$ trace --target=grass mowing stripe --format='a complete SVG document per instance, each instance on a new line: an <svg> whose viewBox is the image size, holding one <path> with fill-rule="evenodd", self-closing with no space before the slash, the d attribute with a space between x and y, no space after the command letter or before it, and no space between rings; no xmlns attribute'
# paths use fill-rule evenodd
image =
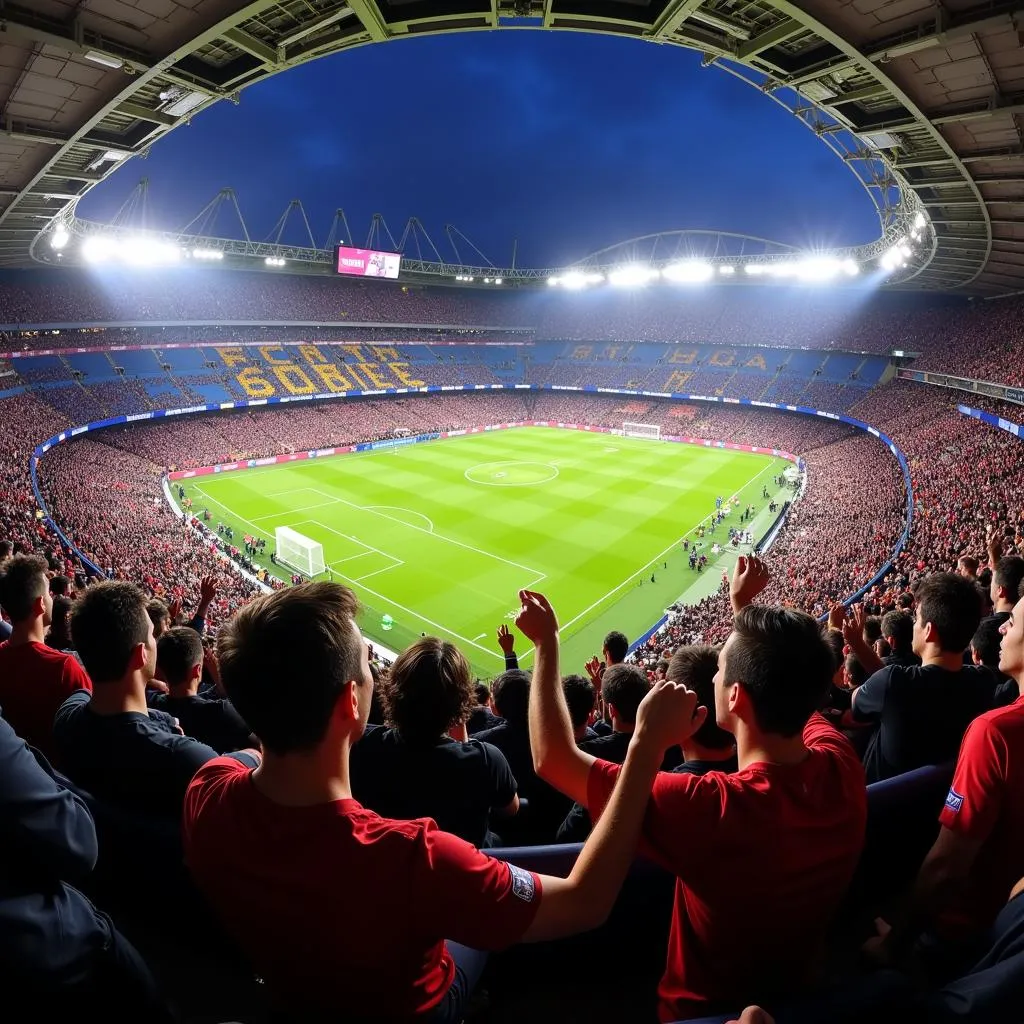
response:
<svg viewBox="0 0 1024 1024"><path fill-rule="evenodd" d="M400 649L425 630L437 630L467 646L467 654L480 673L489 676L500 663L500 653L489 645L497 626L514 614L519 587L544 589L566 624L562 633L569 651L601 640L593 634L610 618L632 637L659 618L664 608L695 583L682 556L671 553L686 531L712 513L715 495L761 500L752 490L751 471L786 465L759 455L655 441L613 438L569 430L523 428L391 449L297 462L183 481L199 510L205 502L228 524L272 539L274 525L292 525L323 543L326 563L342 570L366 608L360 623L368 635ZM466 470L497 463L557 464L558 476L543 484L508 486L508 466L477 473L485 480L503 472L499 487L469 481ZM656 585L627 587L660 561ZM383 616L391 615L395 628L382 630ZM526 465L523 481L541 471Z"/></svg>

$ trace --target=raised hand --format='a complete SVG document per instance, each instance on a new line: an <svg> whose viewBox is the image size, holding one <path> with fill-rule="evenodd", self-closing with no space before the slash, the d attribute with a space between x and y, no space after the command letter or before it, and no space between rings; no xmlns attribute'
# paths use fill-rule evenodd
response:
<svg viewBox="0 0 1024 1024"><path fill-rule="evenodd" d="M638 707L634 735L638 743L649 744L660 753L690 738L704 724L709 709L698 704L698 695L684 685L661 679L654 684Z"/></svg>
<svg viewBox="0 0 1024 1024"><path fill-rule="evenodd" d="M200 605L204 606L208 606L212 601L218 592L218 586L216 577L212 576L202 578L200 590Z"/></svg>
<svg viewBox="0 0 1024 1024"><path fill-rule="evenodd" d="M767 586L771 578L769 571L763 560L756 556L741 556L737 560L730 585L730 599L734 613L749 605Z"/></svg>
<svg viewBox="0 0 1024 1024"><path fill-rule="evenodd" d="M174 626L178 624L178 619L182 610L182 602L180 598L174 597L170 603L168 608L171 625Z"/></svg>
<svg viewBox="0 0 1024 1024"><path fill-rule="evenodd" d="M507 625L503 624L497 629L497 641L499 646L503 653L507 656L514 652L515 638Z"/></svg>
<svg viewBox="0 0 1024 1024"><path fill-rule="evenodd" d="M844 639L851 648L858 647L865 644L864 630L866 619L866 611L863 604L857 604L850 607L850 617L844 620L842 628Z"/></svg>
<svg viewBox="0 0 1024 1024"><path fill-rule="evenodd" d="M515 621L518 629L536 646L558 640L558 625L555 613L546 597L538 593L522 589L519 593L521 607Z"/></svg>
<svg viewBox="0 0 1024 1024"><path fill-rule="evenodd" d="M830 629L842 631L845 620L846 610L844 604L838 603L830 609L828 620L828 625Z"/></svg>
<svg viewBox="0 0 1024 1024"><path fill-rule="evenodd" d="M585 663L585 669L591 681L600 693L601 683L602 685L602 666L599 659L596 655Z"/></svg>
<svg viewBox="0 0 1024 1024"><path fill-rule="evenodd" d="M998 528L989 524L986 533L986 548L990 567L994 570L996 564L1002 556L1003 552L1003 538Z"/></svg>

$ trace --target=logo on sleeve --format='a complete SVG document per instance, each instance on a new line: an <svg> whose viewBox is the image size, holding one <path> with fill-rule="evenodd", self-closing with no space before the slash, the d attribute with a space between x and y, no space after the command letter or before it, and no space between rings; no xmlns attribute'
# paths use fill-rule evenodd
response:
<svg viewBox="0 0 1024 1024"><path fill-rule="evenodd" d="M955 814L959 812L962 806L964 797L951 788L947 796L945 803L946 809Z"/></svg>
<svg viewBox="0 0 1024 1024"><path fill-rule="evenodd" d="M535 897L536 887L533 875L528 871L515 865L509 864L509 869L512 879L512 893L523 902L532 903Z"/></svg>

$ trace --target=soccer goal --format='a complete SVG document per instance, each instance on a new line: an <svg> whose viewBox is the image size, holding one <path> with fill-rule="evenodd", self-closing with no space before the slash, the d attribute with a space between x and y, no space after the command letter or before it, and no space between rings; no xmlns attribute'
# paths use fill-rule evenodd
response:
<svg viewBox="0 0 1024 1024"><path fill-rule="evenodd" d="M308 578L312 578L325 572L325 566L322 545L291 528L283 526L275 528L276 560Z"/></svg>
<svg viewBox="0 0 1024 1024"><path fill-rule="evenodd" d="M624 422L622 429L622 436L643 438L657 440L661 440L661 425L638 423Z"/></svg>

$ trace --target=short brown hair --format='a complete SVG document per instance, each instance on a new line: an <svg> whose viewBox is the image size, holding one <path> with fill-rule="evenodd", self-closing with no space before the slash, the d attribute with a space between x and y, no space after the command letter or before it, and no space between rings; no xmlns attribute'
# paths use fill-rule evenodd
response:
<svg viewBox="0 0 1024 1024"><path fill-rule="evenodd" d="M187 627L173 627L162 633L157 642L157 664L167 684L173 686L185 683L194 667L203 663L203 645L200 636L194 629Z"/></svg>
<svg viewBox="0 0 1024 1024"><path fill-rule="evenodd" d="M667 679L673 683L682 684L697 694L699 704L707 708L708 712L705 722L692 737L696 742L711 749L722 750L732 747L735 743L735 737L717 724L715 713L715 701L714 680L718 667L718 650L708 645L690 645L677 649L668 664Z"/></svg>
<svg viewBox="0 0 1024 1024"><path fill-rule="evenodd" d="M398 657L392 665L388 679L381 692L386 721L407 741L432 743L454 726L466 720L477 705L473 678L469 664L463 653L454 644L429 636L420 638Z"/></svg>
<svg viewBox="0 0 1024 1024"><path fill-rule="evenodd" d="M323 739L340 694L349 680L362 681L363 641L353 623L359 606L351 589L331 582L311 582L269 593L242 608L219 632L217 647L222 683L235 707L265 747L276 755L311 749Z"/></svg>
<svg viewBox="0 0 1024 1024"><path fill-rule="evenodd" d="M48 591L47 572L49 566L43 557L32 555L17 555L6 560L0 569L0 603L14 624L23 621L31 615L34 602Z"/></svg>
<svg viewBox="0 0 1024 1024"><path fill-rule="evenodd" d="M813 712L824 705L835 670L834 654L822 635L817 621L806 613L789 608L749 605L735 615L733 634L723 668L726 684L739 683L749 697L756 723L763 732L792 737L801 732Z"/></svg>
<svg viewBox="0 0 1024 1024"><path fill-rule="evenodd" d="M142 590L134 584L122 581L103 581L87 589L73 605L71 628L74 645L92 682L96 684L120 680L126 672L132 653L138 645L146 643L149 635L150 622L146 610L146 598Z"/></svg>

